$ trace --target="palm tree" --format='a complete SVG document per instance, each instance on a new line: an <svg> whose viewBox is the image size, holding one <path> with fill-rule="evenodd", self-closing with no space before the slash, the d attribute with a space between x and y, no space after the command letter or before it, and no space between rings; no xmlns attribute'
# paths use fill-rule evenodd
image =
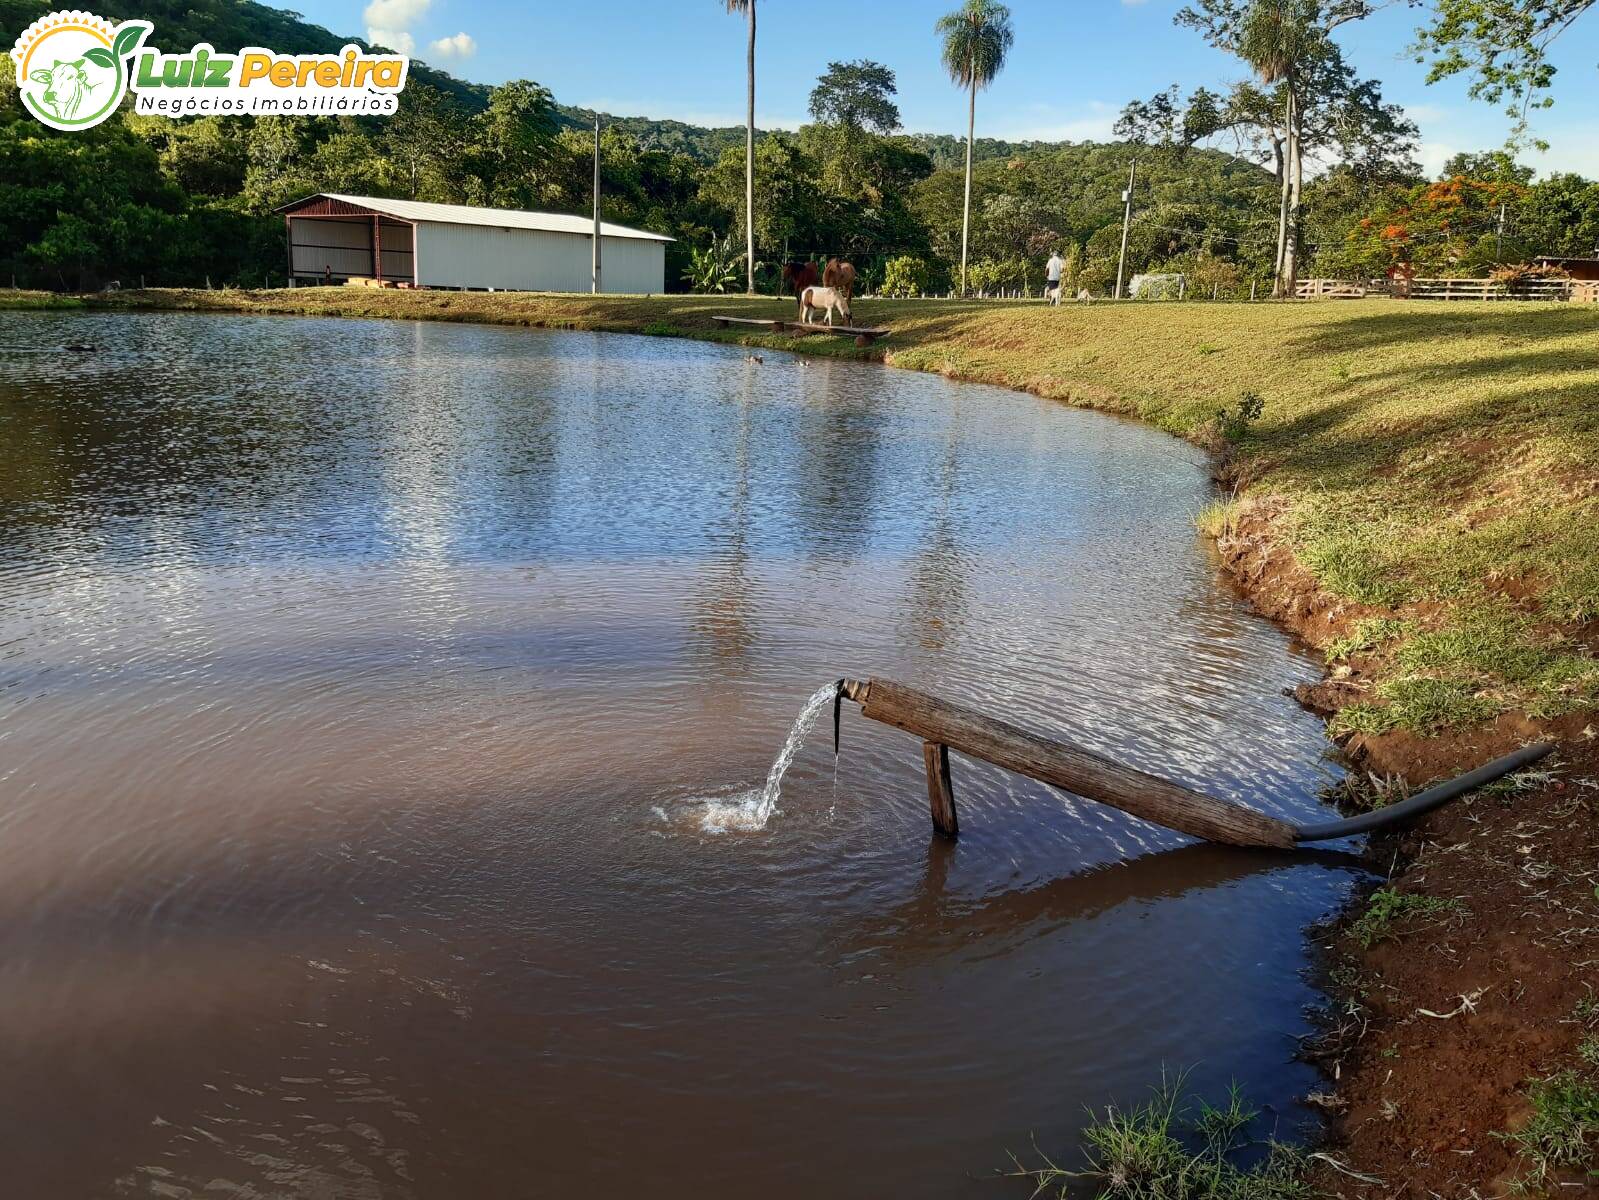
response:
<svg viewBox="0 0 1599 1200"><path fill-rule="evenodd" d="M966 294L975 126L975 102L978 89L989 85L1002 69L1014 39L1008 7L994 0L967 0L961 8L939 19L934 30L943 40L942 60L953 82L969 90L969 114L962 235L960 291Z"/></svg>
<svg viewBox="0 0 1599 1200"><path fill-rule="evenodd" d="M756 23L756 0L726 0L727 12L732 13L747 13L748 22L747 76L746 173L746 249L747 293L753 295L755 290L754 192L755 156L754 152L756 88L755 79Z"/></svg>
<svg viewBox="0 0 1599 1200"><path fill-rule="evenodd" d="M1276 278L1272 294L1293 296L1296 287L1299 226L1303 179L1302 116L1300 101L1302 67L1313 52L1318 34L1315 0L1252 0L1240 30L1238 51L1266 85L1281 85L1284 96L1286 153L1280 199Z"/></svg>

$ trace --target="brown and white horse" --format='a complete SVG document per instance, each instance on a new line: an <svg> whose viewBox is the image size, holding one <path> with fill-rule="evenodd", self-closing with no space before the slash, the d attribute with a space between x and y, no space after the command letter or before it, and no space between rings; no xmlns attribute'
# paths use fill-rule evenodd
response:
<svg viewBox="0 0 1599 1200"><path fill-rule="evenodd" d="M801 321L805 324L812 324L812 313L826 311L826 322L830 328L834 323L833 317L835 309L841 314L847 325L852 324L853 318L850 308L849 297L837 288L812 286L805 289L800 295Z"/></svg>

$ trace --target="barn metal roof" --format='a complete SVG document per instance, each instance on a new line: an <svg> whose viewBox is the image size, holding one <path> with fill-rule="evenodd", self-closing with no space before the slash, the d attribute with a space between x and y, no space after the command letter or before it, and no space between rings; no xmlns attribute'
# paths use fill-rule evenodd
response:
<svg viewBox="0 0 1599 1200"><path fill-rule="evenodd" d="M593 227L592 218L564 214L485 208L333 193L319 193L282 207L279 211L290 212L317 199L329 199L364 208L388 216L407 221L558 232L591 236ZM656 233L602 222L602 236L662 242L670 242L676 239Z"/></svg>

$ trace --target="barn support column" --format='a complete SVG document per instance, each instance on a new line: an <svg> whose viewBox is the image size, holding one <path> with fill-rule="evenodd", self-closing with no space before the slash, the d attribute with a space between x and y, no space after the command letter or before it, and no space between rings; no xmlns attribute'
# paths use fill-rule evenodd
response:
<svg viewBox="0 0 1599 1200"><path fill-rule="evenodd" d="M382 281L381 246L381 216L375 213L372 218L372 237L373 279Z"/></svg>

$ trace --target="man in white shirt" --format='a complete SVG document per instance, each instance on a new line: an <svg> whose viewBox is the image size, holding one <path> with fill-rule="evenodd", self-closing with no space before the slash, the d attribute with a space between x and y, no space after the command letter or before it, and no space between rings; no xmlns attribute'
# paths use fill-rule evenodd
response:
<svg viewBox="0 0 1599 1200"><path fill-rule="evenodd" d="M1045 296L1052 305L1059 305L1061 300L1062 282L1062 274L1065 264L1057 249L1053 252L1046 266L1046 281Z"/></svg>

